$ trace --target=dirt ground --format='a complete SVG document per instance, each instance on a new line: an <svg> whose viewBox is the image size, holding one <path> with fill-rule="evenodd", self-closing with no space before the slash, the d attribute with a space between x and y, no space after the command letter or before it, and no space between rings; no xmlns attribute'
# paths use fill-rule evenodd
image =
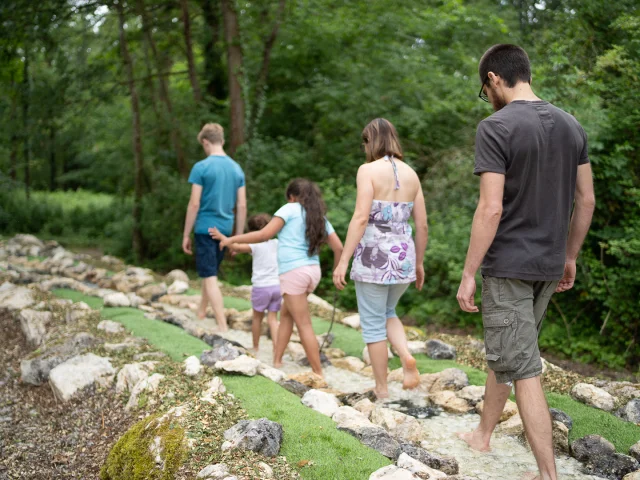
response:
<svg viewBox="0 0 640 480"><path fill-rule="evenodd" d="M8 314L0 313L0 418L0 480L17 479L99 479L99 472L111 446L135 420L124 409L123 403L115 398L113 389L106 391L88 390L78 398L66 403L57 402L47 384L37 387L25 385L20 382L20 360L31 351L25 342L18 323Z"/></svg>

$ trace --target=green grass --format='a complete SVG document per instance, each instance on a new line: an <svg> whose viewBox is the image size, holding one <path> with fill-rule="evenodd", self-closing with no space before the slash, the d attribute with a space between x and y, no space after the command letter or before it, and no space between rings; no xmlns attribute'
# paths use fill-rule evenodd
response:
<svg viewBox="0 0 640 480"><path fill-rule="evenodd" d="M362 358L362 354L365 344L362 339L361 332L338 323L334 323L332 330L332 333L336 336L331 346L343 350L347 355ZM316 334L322 334L327 332L330 325L329 321L314 317L312 320L312 325Z"/></svg>
<svg viewBox="0 0 640 480"><path fill-rule="evenodd" d="M570 415L574 422L570 435L570 442L587 435L594 434L601 435L614 444L618 452L628 454L629 448L640 440L640 426L622 420L607 412L589 407L567 396L554 393L547 393L546 396L550 407L562 410Z"/></svg>
<svg viewBox="0 0 640 480"><path fill-rule="evenodd" d="M302 405L299 398L268 379L258 376L250 378L239 376L223 375L223 380L228 390L238 398L251 418L266 417L282 424L284 429L284 441L280 452L293 464L304 461L312 461L310 465L300 469L301 477L309 480L341 479L366 480L373 471L391 462L377 452L365 446L348 434L337 430L331 419ZM198 355L209 346L198 338L190 336L178 327L159 321L146 319L142 311L131 308L103 308L102 313L102 317L120 322L135 335L146 339L157 348L171 356L175 361L181 361L188 355ZM94 308L103 307L101 299L87 296L75 291L63 289L52 292L60 297L85 302Z"/></svg>

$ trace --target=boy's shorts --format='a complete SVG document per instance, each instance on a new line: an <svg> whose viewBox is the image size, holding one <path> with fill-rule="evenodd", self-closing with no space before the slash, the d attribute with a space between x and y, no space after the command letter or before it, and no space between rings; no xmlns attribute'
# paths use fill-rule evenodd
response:
<svg viewBox="0 0 640 480"><path fill-rule="evenodd" d="M495 372L498 383L508 384L515 380L520 380L539 376L542 372L542 364L538 344L538 338L548 305L559 281L533 281L483 276L482 295L482 313L485 341L486 358L488 367Z"/></svg>
<svg viewBox="0 0 640 480"><path fill-rule="evenodd" d="M219 267L224 257L225 251L219 249L220 241L213 239L209 234L195 234L195 248L196 266L197 272L200 278L218 277L218 273Z"/></svg>
<svg viewBox="0 0 640 480"><path fill-rule="evenodd" d="M280 289L280 285L272 285L274 286L256 287L252 287L251 298L252 307L255 311L262 312L266 311L273 312L278 312L281 308L282 298Z"/></svg>

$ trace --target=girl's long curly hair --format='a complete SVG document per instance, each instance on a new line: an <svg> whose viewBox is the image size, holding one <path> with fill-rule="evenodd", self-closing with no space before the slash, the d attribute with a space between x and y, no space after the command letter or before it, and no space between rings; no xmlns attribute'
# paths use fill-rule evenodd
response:
<svg viewBox="0 0 640 480"><path fill-rule="evenodd" d="M297 200L305 210L306 224L305 236L309 246L308 255L312 256L317 254L321 245L325 242L327 235L325 224L326 206L319 188L315 183L303 178L297 178L290 182L286 190L286 196L288 200L292 197L296 197Z"/></svg>

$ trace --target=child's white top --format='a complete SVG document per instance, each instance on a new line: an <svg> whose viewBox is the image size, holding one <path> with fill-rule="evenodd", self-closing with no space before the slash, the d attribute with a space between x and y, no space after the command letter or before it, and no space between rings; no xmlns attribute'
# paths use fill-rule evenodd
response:
<svg viewBox="0 0 640 480"><path fill-rule="evenodd" d="M278 239L272 239L265 242L254 244L249 244L253 258L252 265L252 287L263 287L280 285L279 277L277 256L278 248Z"/></svg>

